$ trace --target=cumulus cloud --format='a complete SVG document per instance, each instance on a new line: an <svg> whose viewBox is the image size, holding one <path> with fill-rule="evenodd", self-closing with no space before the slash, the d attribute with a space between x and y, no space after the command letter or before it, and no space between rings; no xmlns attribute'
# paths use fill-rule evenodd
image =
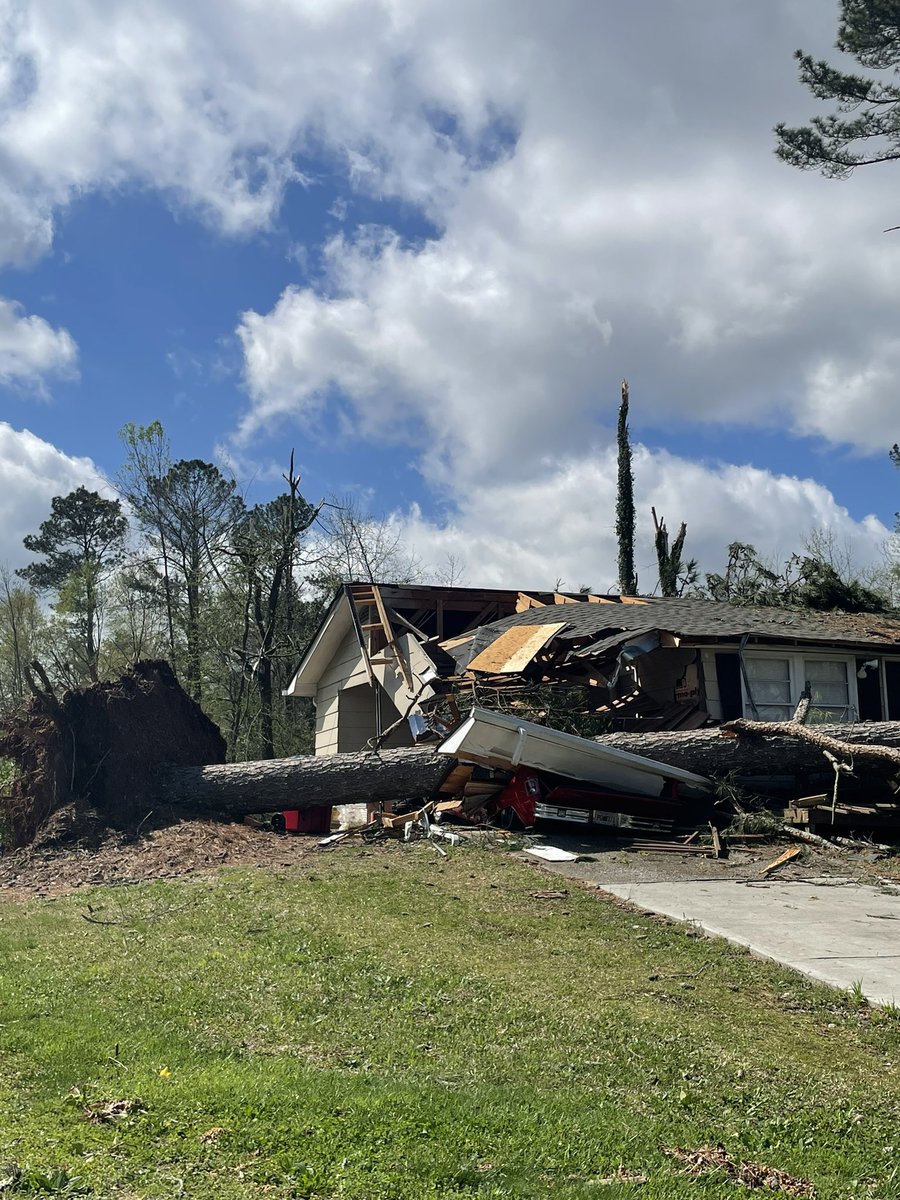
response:
<svg viewBox="0 0 900 1200"><path fill-rule="evenodd" d="M23 565L32 558L22 547L22 539L27 534L36 532L42 522L49 516L51 499L57 495L64 495L81 485L109 496L113 495L95 464L89 458L68 456L50 443L25 430L17 430L5 422L0 422L0 477L4 481L0 493L0 561L14 567Z"/></svg>
<svg viewBox="0 0 900 1200"><path fill-rule="evenodd" d="M871 452L894 442L899 361L894 316L900 297L900 241L879 231L898 219L892 175L870 171L842 185L792 171L772 157L773 123L806 119L814 104L796 83L791 53L797 45L827 55L836 30L834 7L808 0L782 5L656 3L502 0L274 0L262 10L247 0L148 0L141 4L32 0L14 9L0 33L0 259L23 263L48 249L57 212L89 190L151 186L229 235L245 235L275 224L286 187L343 171L347 187L397 199L426 219L431 235L413 243L391 229L353 228L351 204L342 234L326 247L321 278L299 277L267 312L246 312L239 324L249 402L234 453L245 453L258 433L288 421L327 422L364 441L405 443L448 510L437 527L411 514L406 527L437 545L462 537L499 579L545 572L550 552L570 581L611 582L609 441L620 377L629 376L643 425L770 427ZM873 547L887 531L871 521L857 524L815 483L641 452L646 495L674 522L687 518L695 551L716 566L730 536L774 550L780 529L830 525ZM75 354L64 333L13 311L60 370Z"/></svg>
<svg viewBox="0 0 900 1200"><path fill-rule="evenodd" d="M768 12L728 2L687 20L684 5L654 5L654 36L647 38L645 6L496 3L483 27L483 5L417 6L420 18L399 27L409 42L406 103L437 108L485 139L486 114L503 114L505 134L497 151L453 176L455 186L435 188L429 208L439 232L421 244L408 245L390 231L348 233L329 244L322 283L288 288L269 312L246 312L239 326L251 403L240 432L245 439L287 415L312 420L323 405L344 407L348 425L363 436L419 441L430 477L457 479L467 465L475 475L579 447L595 428L599 406L609 420L620 376L633 380L647 424L765 426L870 451L893 442L898 375L893 315L900 300L900 243L880 233L896 207L890 178L871 174L842 186L790 170L773 157L772 123L809 105L794 80L790 52L798 43L827 51L835 14L810 2ZM448 163L459 151L460 137L446 145Z"/></svg>
<svg viewBox="0 0 900 1200"><path fill-rule="evenodd" d="M617 550L614 527L616 468L614 452L606 451L549 463L538 477L495 483L491 481L460 500L457 508L443 521L432 520L416 508L392 516L393 525L429 572L440 575L450 560L463 567L466 582L473 585L552 588L559 579L569 591L585 585L601 590L617 590ZM682 519L688 526L686 556L697 558L703 572L723 569L730 541L752 542L764 558L779 563L802 548L812 531L829 534L840 554L848 553L858 568L881 563L890 532L874 515L857 522L819 482L743 466L704 465L637 445L633 454L638 515L636 558L641 591L651 592L658 583L650 506L654 506L674 536Z"/></svg>
<svg viewBox="0 0 900 1200"><path fill-rule="evenodd" d="M26 315L21 305L0 296L0 384L19 386L43 392L47 377L70 377L77 373L78 350L75 341L67 330L54 328L44 319L35 315Z"/></svg>

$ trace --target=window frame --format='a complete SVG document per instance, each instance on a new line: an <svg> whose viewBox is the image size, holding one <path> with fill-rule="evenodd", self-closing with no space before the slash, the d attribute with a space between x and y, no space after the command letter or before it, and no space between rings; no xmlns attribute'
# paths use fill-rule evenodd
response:
<svg viewBox="0 0 900 1200"><path fill-rule="evenodd" d="M791 700L791 712L786 719L790 718L798 703L807 678L805 662L843 662L846 671L848 688L848 702L844 717L834 717L834 723L852 723L859 720L859 703L856 679L856 655L815 652L811 653L793 650L759 650L755 648L743 652L744 661L769 659L788 662ZM755 717L748 693L745 671L740 672L743 710L746 719L763 719ZM773 707L761 702L759 707Z"/></svg>

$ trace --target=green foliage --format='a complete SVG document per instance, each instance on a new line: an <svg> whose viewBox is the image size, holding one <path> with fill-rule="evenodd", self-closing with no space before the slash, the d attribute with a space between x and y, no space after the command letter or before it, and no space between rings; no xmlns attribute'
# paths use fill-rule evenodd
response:
<svg viewBox="0 0 900 1200"><path fill-rule="evenodd" d="M634 481L628 419L629 393L627 380L622 382L617 429L617 480L616 533L618 548L619 589L622 595L637 595L638 583L634 562L635 513L634 498Z"/></svg>
<svg viewBox="0 0 900 1200"><path fill-rule="evenodd" d="M889 609L886 597L854 577L842 576L834 565L812 553L791 556L780 573L763 563L752 545L736 542L728 547L728 560L724 574L712 573L706 576L706 591L711 599L763 606L808 608L820 611L869 612L883 612Z"/></svg>
<svg viewBox="0 0 900 1200"><path fill-rule="evenodd" d="M118 500L108 500L82 486L65 496L52 498L51 516L43 522L37 535L27 535L22 541L27 550L43 556L43 560L19 569L17 573L38 591L57 591L65 586L74 572L83 570L90 573L95 583L123 559L128 523Z"/></svg>
<svg viewBox="0 0 900 1200"><path fill-rule="evenodd" d="M439 860L430 846L415 844L320 856L306 870L227 872L208 880L102 890L4 908L0 935L0 1163L19 1161L32 1179L75 1180L97 1197L296 1200L300 1197L395 1200L647 1196L655 1200L737 1195L733 1182L685 1177L662 1148L723 1143L734 1156L760 1161L812 1180L821 1200L892 1196L900 1079L888 1068L900 1049L897 1015L854 1006L852 999L716 940L636 914L573 885L564 901L535 900L542 876L507 856L468 847ZM99 1106L137 1096L142 1104L114 1121L88 1119ZM621 1165L648 1178L643 1187L610 1182Z"/></svg>
<svg viewBox="0 0 900 1200"><path fill-rule="evenodd" d="M656 509L652 508L655 530L655 544L658 566L658 575L660 591L663 596L675 596L680 595L696 583L699 573L697 561L693 559L683 563L683 553L687 529L686 524L682 522L677 535L670 548L669 537L664 518L657 519Z"/></svg>
<svg viewBox="0 0 900 1200"><path fill-rule="evenodd" d="M65 496L52 498L50 517L42 523L38 534L23 538L24 548L44 558L17 571L38 592L56 592L56 610L67 632L69 656L75 662L73 683L83 676L95 681L98 677L99 643L105 581L124 559L128 523L118 500L108 500L82 486Z"/></svg>
<svg viewBox="0 0 900 1200"><path fill-rule="evenodd" d="M811 118L809 125L795 128L779 123L775 130L778 140L776 154L786 162L802 169L815 169L830 177L846 178L857 166L900 159L900 88L895 81L900 59L900 4L895 0L842 0L836 49L852 56L866 69L892 72L890 78L881 80L840 70L799 50L794 54L799 64L801 81L817 99L836 102L836 113Z"/></svg>

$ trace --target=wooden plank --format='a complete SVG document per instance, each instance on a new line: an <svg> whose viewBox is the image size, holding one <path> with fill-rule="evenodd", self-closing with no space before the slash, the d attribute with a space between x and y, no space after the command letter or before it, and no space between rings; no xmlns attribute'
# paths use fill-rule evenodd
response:
<svg viewBox="0 0 900 1200"><path fill-rule="evenodd" d="M518 673L527 666L541 649L566 626L565 622L536 626L515 626L508 629L468 664L468 670L499 674L509 674Z"/></svg>
<svg viewBox="0 0 900 1200"><path fill-rule="evenodd" d="M468 643L474 640L475 634L467 634L444 640L438 643L439 647L447 651L458 646Z"/></svg>
<svg viewBox="0 0 900 1200"><path fill-rule="evenodd" d="M713 853L715 858L718 859L722 857L722 847L719 832L716 826L710 822L709 825L712 841Z"/></svg>
<svg viewBox="0 0 900 1200"><path fill-rule="evenodd" d="M810 808L827 803L831 799L827 793L824 793L795 799L792 803L792 807L798 809L803 809Z"/></svg>
<svg viewBox="0 0 900 1200"><path fill-rule="evenodd" d="M800 847L794 846L785 851L762 869L762 874L766 875L780 867L798 856L801 852Z"/></svg>
<svg viewBox="0 0 900 1200"><path fill-rule="evenodd" d="M407 823L414 822L420 819L423 814L428 814L432 812L434 808L434 804L431 802L413 812L401 814L383 814L381 818L382 827L387 828L394 828L401 827Z"/></svg>
<svg viewBox="0 0 900 1200"><path fill-rule="evenodd" d="M518 613L526 611L533 608L546 606L543 602L525 593L519 592L516 602L516 612Z"/></svg>
<svg viewBox="0 0 900 1200"><path fill-rule="evenodd" d="M553 593L553 601L554 605L576 604L579 602L571 597L561 593Z"/></svg>
<svg viewBox="0 0 900 1200"><path fill-rule="evenodd" d="M464 764L453 769L447 777L439 790L442 794L456 795L471 778L473 771L473 766Z"/></svg>
<svg viewBox="0 0 900 1200"><path fill-rule="evenodd" d="M400 671L407 688L411 692L415 689L409 669L397 643L396 637L382 597L379 588L373 585L372 590L377 610L382 623L388 644L397 660L396 664Z"/></svg>

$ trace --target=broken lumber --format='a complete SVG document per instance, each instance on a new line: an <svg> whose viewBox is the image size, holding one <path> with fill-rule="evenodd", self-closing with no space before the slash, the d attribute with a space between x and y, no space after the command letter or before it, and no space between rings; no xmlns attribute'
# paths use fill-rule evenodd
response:
<svg viewBox="0 0 900 1200"><path fill-rule="evenodd" d="M766 876L780 867L798 856L801 852L799 847L793 846L786 850L775 859L762 868L762 875Z"/></svg>

